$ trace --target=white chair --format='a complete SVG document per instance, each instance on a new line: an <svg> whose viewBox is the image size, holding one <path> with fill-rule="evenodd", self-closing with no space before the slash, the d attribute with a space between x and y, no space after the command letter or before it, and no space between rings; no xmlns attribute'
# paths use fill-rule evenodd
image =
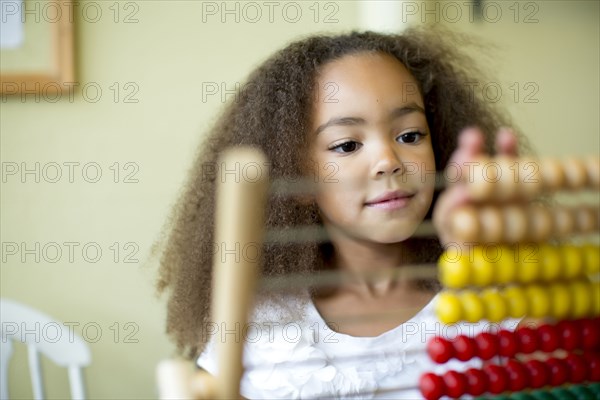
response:
<svg viewBox="0 0 600 400"><path fill-rule="evenodd" d="M41 312L12 300L1 298L0 303L1 336L0 349L0 400L8 399L8 363L12 354L12 340L19 341L27 345L29 366L34 397L36 400L44 398L43 380L39 354L42 354L58 365L68 368L68 374L72 399L85 399L85 391L82 372L82 367L89 365L91 360L91 354L89 348L82 338L70 331L68 326L61 323Z"/></svg>

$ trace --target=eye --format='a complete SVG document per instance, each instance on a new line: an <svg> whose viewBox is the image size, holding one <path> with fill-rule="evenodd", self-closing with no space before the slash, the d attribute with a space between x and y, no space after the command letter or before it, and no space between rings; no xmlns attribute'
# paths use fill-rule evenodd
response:
<svg viewBox="0 0 600 400"><path fill-rule="evenodd" d="M402 143L406 143L411 144L419 142L424 136L427 136L425 134L417 131L412 131L414 132L410 132L400 135L397 139L398 141Z"/></svg>
<svg viewBox="0 0 600 400"><path fill-rule="evenodd" d="M348 141L333 146L328 149L339 153L351 153L357 150L360 146L361 145L357 142L353 141Z"/></svg>

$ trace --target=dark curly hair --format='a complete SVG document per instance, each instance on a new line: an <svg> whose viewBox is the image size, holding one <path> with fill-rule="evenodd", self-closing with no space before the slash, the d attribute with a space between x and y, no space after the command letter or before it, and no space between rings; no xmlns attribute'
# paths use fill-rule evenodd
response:
<svg viewBox="0 0 600 400"><path fill-rule="evenodd" d="M513 125L497 107L474 94L471 83L481 82L482 76L469 57L455 50L466 38L430 29L410 29L399 35L389 35L370 32L314 36L293 43L276 53L252 73L234 101L228 104L207 138L199 147L186 184L164 227L157 288L159 292L169 290L167 324L167 331L174 340L180 352L190 357L198 356L205 346L202 329L209 321L212 255L205 245L213 241L216 177L203 175L203 166L216 165L219 154L229 146L250 145L263 149L271 164L271 178L302 176L304 159L300 150L308 148L311 109L315 100L315 86L320 69L327 63L349 54L381 52L393 56L406 66L419 83L431 132L437 170L443 170L456 146L458 133L467 126L478 126L489 135L485 140L490 151L493 140L492 135L500 126ZM332 247L316 242L310 243L265 244L263 250L263 273L268 276L292 273L310 273L324 268L324 258ZM297 200L274 195L269 199L266 217L267 228L285 229L296 226L319 225L320 221L316 205ZM430 261L441 253L438 241L436 251L418 251ZM153 251L157 251L162 243L156 242Z"/></svg>

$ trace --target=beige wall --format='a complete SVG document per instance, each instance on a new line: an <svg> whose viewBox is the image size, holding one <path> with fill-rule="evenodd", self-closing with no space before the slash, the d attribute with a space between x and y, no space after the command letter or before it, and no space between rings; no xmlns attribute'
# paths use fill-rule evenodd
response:
<svg viewBox="0 0 600 400"><path fill-rule="evenodd" d="M69 262L66 246L59 262L35 261L31 254L23 263L18 256L4 255L1 271L1 295L24 302L64 321L79 322L78 334L85 324L94 323L102 328L102 338L91 344L93 364L85 371L90 398L150 398L155 396L154 369L158 361L173 354L173 347L164 336L164 305L154 297L155 263L148 261L149 250L180 187L197 143L222 104L219 94L202 98L202 87L224 84L230 89L243 80L252 67L289 40L316 31L346 30L358 26L358 1L320 2L318 20L315 24L313 2L296 2L303 15L297 24L283 19L281 2L269 23L268 9L262 5L263 18L254 24L245 19L241 2L239 23L232 14L222 23L219 15L203 15L203 7L221 6L221 2L157 1L136 1L137 10L120 3L120 22L114 23L113 2L96 2L104 11L101 20L93 24L76 12L78 77L81 86L91 83L102 88L102 97L93 104L77 89L73 102L66 98L54 104L42 99L12 97L1 103L0 125L2 162L46 166L53 161L63 166L63 177L58 183L36 182L33 176L9 176L2 184L2 242L25 242L30 249L38 241L41 247L50 243L78 242L73 263ZM503 100L540 155L599 154L599 2L519 2L522 13L533 12L527 5L537 4L536 23L515 22L506 2L502 3L503 15L497 23L470 23L467 16L449 24L452 15L439 14L443 23L490 38L500 46L493 59ZM31 397L23 349L19 349L9 373L13 398ZM47 377L50 397L61 398L67 395L66 374L48 365ZM80 167L87 163L98 163L103 175L97 184L84 181ZM97 263L86 262L81 253L82 245L95 242L104 253ZM73 183L69 183L65 162L79 162ZM407 17L407 22L418 23L422 16L433 19L420 11ZM123 17L134 10L137 23L123 24ZM125 103L125 96L136 90L137 103ZM126 174L135 171L136 183L124 183ZM119 181L114 183L114 162L119 162ZM123 258L134 249L134 263L126 263ZM138 328L131 338L139 342L127 344L124 337ZM322 22L331 11L338 22ZM525 102L532 88L538 89L531 99L538 103ZM121 90L115 103L114 82ZM114 242L121 249L115 261ZM515 102L514 95L515 82L520 90ZM293 9L288 9L287 19L294 18ZM115 323L121 335L115 340ZM424 2L408 4L422 8ZM247 8L246 18L254 17Z"/></svg>

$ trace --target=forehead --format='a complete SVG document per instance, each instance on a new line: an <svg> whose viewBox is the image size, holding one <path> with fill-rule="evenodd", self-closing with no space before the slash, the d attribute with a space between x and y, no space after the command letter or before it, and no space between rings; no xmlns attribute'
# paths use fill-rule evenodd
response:
<svg viewBox="0 0 600 400"><path fill-rule="evenodd" d="M356 106L376 103L382 106L390 105L396 107L402 104L413 102L423 106L423 102L418 82L410 72L399 60L392 56L384 53L370 52L347 55L326 64L322 67L317 78L317 94L316 111L323 107L330 107L336 104L340 106L356 105Z"/></svg>

